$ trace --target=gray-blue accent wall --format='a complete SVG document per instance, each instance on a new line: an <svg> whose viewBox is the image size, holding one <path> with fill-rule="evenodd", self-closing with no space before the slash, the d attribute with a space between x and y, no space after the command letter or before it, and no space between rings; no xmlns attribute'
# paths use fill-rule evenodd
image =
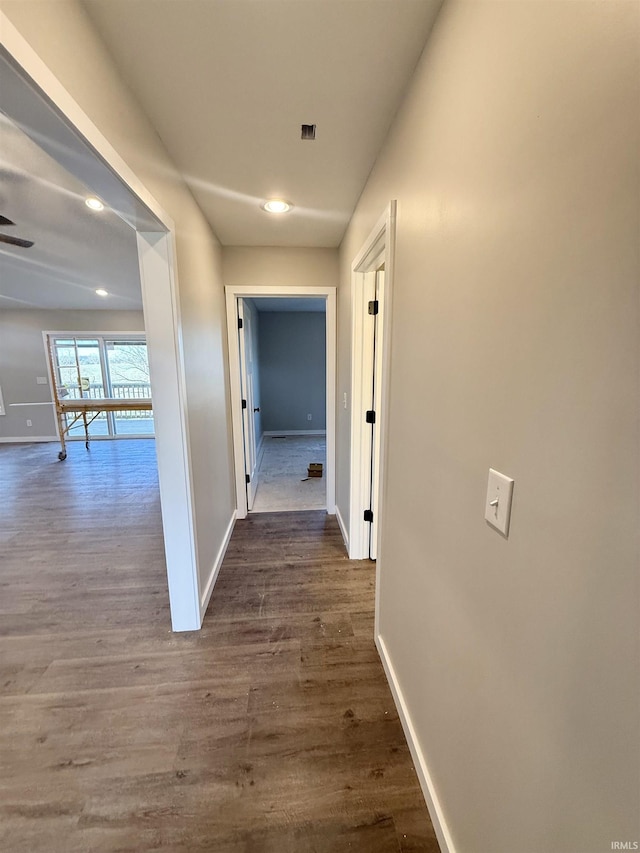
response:
<svg viewBox="0 0 640 853"><path fill-rule="evenodd" d="M324 312L264 312L259 314L259 375L261 398L262 427L264 431L326 430L326 320ZM309 413L313 416L311 422L306 418Z"/></svg>

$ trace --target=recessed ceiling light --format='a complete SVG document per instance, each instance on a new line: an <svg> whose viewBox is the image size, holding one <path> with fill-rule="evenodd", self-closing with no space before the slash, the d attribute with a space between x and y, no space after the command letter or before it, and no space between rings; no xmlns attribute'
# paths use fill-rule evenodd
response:
<svg viewBox="0 0 640 853"><path fill-rule="evenodd" d="M101 289L96 289L96 294L102 297L105 297L109 295L107 291L105 289L99 288Z"/></svg>
<svg viewBox="0 0 640 853"><path fill-rule="evenodd" d="M288 212L293 206L292 204L281 199L270 199L263 204L262 207L266 212L278 214Z"/></svg>
<svg viewBox="0 0 640 853"><path fill-rule="evenodd" d="M96 197L90 197L85 200L86 206L95 211L100 211L104 209L104 205L101 200Z"/></svg>

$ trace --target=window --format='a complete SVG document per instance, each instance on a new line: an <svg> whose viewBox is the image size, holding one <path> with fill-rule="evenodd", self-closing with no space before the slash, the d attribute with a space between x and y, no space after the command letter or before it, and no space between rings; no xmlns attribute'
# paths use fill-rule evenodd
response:
<svg viewBox="0 0 640 853"><path fill-rule="evenodd" d="M50 334L52 363L59 396L76 399L81 398L107 399L118 398L126 399L151 397L147 348L144 335L97 335L75 336ZM124 410L113 412L101 412L89 425L90 436L133 437L154 435L153 413L148 411ZM81 421L71 428L70 437L84 437L84 428Z"/></svg>

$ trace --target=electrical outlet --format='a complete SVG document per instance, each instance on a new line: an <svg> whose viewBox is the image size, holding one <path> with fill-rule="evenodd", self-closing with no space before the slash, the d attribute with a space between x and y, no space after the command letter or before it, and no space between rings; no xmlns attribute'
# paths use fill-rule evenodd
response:
<svg viewBox="0 0 640 853"><path fill-rule="evenodd" d="M43 376L39 376L37 377L36 378L36 384L41 385L47 385L47 378Z"/></svg>
<svg viewBox="0 0 640 853"><path fill-rule="evenodd" d="M32 421L31 419L27 419L26 422L27 427L32 427Z"/></svg>
<svg viewBox="0 0 640 853"><path fill-rule="evenodd" d="M310 413L307 414L307 419L308 421L312 421L312 414Z"/></svg>

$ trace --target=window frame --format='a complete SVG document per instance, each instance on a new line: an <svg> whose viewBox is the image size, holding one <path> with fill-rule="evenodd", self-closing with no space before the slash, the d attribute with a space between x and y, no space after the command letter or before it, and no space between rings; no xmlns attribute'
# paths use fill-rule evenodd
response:
<svg viewBox="0 0 640 853"><path fill-rule="evenodd" d="M97 332L89 331L44 330L42 333L46 359L48 367L50 388L53 400L53 388L60 384L58 372L60 368L56 356L56 341L61 340L88 341L97 342L98 346L103 389L109 394L105 394L105 399L113 399L113 384L107 354L107 343L130 342L141 341L149 350L145 331L131 331L121 332L101 331ZM106 412L107 435L96 434L91 436L91 440L142 438L155 438L155 427L153 433L128 434L116 432L116 412ZM83 435L69 435L67 440L85 440ZM153 418L153 411L150 412L151 418ZM51 348L49 352L49 341Z"/></svg>

